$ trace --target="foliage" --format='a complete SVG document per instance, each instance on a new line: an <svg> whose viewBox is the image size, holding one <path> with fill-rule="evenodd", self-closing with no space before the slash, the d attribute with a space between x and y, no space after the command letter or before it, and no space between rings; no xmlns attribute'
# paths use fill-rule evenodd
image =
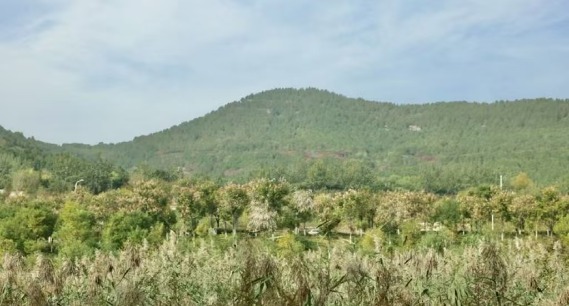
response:
<svg viewBox="0 0 569 306"><path fill-rule="evenodd" d="M511 187L515 190L521 191L531 189L534 185L533 181L530 178L525 172L521 172L513 178L511 182Z"/></svg>
<svg viewBox="0 0 569 306"><path fill-rule="evenodd" d="M29 254L42 251L49 252L50 250L49 240L54 230L57 218L54 212L44 203L38 202L36 203L31 203L21 206L4 205L0 208L2 217L0 220L0 238L7 249L14 249L19 251L24 254Z"/></svg>
<svg viewBox="0 0 569 306"><path fill-rule="evenodd" d="M297 236L289 232L278 238L277 243L277 247L281 253L285 255L296 254L300 253L304 251L304 247L302 243L298 240Z"/></svg>
<svg viewBox="0 0 569 306"><path fill-rule="evenodd" d="M114 214L106 223L102 233L102 245L107 250L116 250L120 249L128 242L135 244L141 244L148 235L154 223L153 220L148 213L142 212L133 212L129 213L122 212Z"/></svg>
<svg viewBox="0 0 569 306"><path fill-rule="evenodd" d="M98 233L96 229L95 218L91 212L82 207L77 202L68 201L60 211L57 228L55 235L56 242L58 246L59 253L70 258L76 258L91 253L97 245L98 237Z"/></svg>
<svg viewBox="0 0 569 306"><path fill-rule="evenodd" d="M274 230L277 226L277 217L283 207L287 205L286 196L288 195L290 187L286 181L280 180L261 179L250 182L250 195L251 201L250 206L248 227L254 231L269 230Z"/></svg>
<svg viewBox="0 0 569 306"><path fill-rule="evenodd" d="M19 191L24 192L30 194L35 193L39 189L41 181L40 173L31 169L24 169L14 172L12 175L12 180L11 189L14 191Z"/></svg>
<svg viewBox="0 0 569 306"><path fill-rule="evenodd" d="M486 185L467 189L455 196L413 191L381 191L364 188L341 191L314 191L292 187L286 180L256 179L246 184L218 184L206 179L182 180L171 182L155 179L136 180L127 187L94 195L82 188L64 195L37 194L21 197L9 197L0 202L0 244L6 263L0 270L0 304L122 304L235 304L282 304L283 300L307 305L440 303L445 304L505 304L514 300L526 305L554 303L568 292L567 261L567 211L569 196L554 187L547 187L534 194L513 192ZM235 236L215 235L220 223L211 221L232 219L236 216L243 222L235 222ZM318 229L307 230L306 235L288 230L284 218L289 218L297 226L302 222ZM537 224L537 239L530 233L513 230L526 220ZM491 213L505 235L503 239L489 230ZM268 218L260 217L255 209L263 209ZM270 230L270 235L255 235L260 230ZM362 235L348 238L357 229Z"/></svg>
<svg viewBox="0 0 569 306"><path fill-rule="evenodd" d="M543 186L560 183L568 177L563 169L567 169L569 153L563 145L567 140L566 128L569 122L569 102L565 100L539 99L489 103L472 103L460 102L413 105L399 105L352 99L322 90L310 89L275 89L248 96L238 101L228 104L205 116L147 136L136 137L132 142L109 145L63 145L63 150L96 159L98 155L127 169L145 164L154 169L175 169L187 174L200 174L242 183L249 179L260 177L275 178L285 177L290 183L305 189L359 189L365 186L371 189L392 189L402 188L439 193L452 193L479 185L498 184L500 175L511 182L521 171ZM527 182L520 181L513 188L522 188Z"/></svg>
<svg viewBox="0 0 569 306"><path fill-rule="evenodd" d="M433 221L440 222L446 226L450 228L455 228L463 219L463 213L460 206L459 202L447 199L446 199L437 204L434 214L432 218Z"/></svg>
<svg viewBox="0 0 569 306"><path fill-rule="evenodd" d="M219 189L217 194L217 198L219 202L219 208L220 214L222 219L231 219L233 234L236 235L237 225L238 219L247 207L249 202L249 198L246 187L241 185L233 184L228 184Z"/></svg>

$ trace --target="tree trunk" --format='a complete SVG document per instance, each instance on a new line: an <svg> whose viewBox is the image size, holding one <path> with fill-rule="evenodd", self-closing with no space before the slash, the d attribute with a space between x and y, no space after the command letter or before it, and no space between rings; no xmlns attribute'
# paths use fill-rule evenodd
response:
<svg viewBox="0 0 569 306"><path fill-rule="evenodd" d="M238 217L236 214L233 214L232 219L232 226L233 236L236 236L236 231L237 227Z"/></svg>

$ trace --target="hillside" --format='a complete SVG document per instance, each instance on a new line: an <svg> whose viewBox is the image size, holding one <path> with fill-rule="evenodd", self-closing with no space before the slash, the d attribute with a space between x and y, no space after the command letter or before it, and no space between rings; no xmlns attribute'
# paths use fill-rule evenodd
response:
<svg viewBox="0 0 569 306"><path fill-rule="evenodd" d="M539 99L489 103L475 103L459 102L416 105L399 105L354 99L317 89L276 89L245 97L239 101L228 104L205 116L154 134L138 137L132 141L118 144L90 146L80 145L64 145L63 149L87 156L101 156L128 168L143 164L162 169L182 169L189 173L239 180L261 169L268 171L279 171L298 180L332 180L340 174L351 171L353 177L364 176L381 177L384 184L407 185L432 189L451 188L483 183L497 183L499 174L504 174L507 180L524 171L535 181L544 184L568 181L569 150L567 150L569 121L569 100Z"/></svg>
<svg viewBox="0 0 569 306"><path fill-rule="evenodd" d="M28 193L34 193L41 189L57 192L67 191L72 189L78 180L83 180L83 185L93 192L98 193L111 188L117 188L126 182L128 175L123 169L101 159L86 159L63 151L59 146L38 141L33 138L26 138L22 133L9 131L0 126L0 189Z"/></svg>

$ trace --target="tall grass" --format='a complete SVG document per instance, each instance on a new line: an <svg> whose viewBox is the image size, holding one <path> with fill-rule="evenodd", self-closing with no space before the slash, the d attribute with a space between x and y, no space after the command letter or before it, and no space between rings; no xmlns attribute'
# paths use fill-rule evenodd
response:
<svg viewBox="0 0 569 306"><path fill-rule="evenodd" d="M98 252L93 256L73 260L52 258L39 255L34 258L23 258L16 254L5 254L0 272L0 305L567 305L569 301L569 275L566 260L559 246L529 239L477 243L473 245L441 249L421 248L380 253L361 252L353 247L322 243L316 249L299 252L277 252L272 244L261 239L241 240L236 246L229 242L233 239L221 237L193 240L172 234L158 249L145 246L128 247L117 253Z"/></svg>

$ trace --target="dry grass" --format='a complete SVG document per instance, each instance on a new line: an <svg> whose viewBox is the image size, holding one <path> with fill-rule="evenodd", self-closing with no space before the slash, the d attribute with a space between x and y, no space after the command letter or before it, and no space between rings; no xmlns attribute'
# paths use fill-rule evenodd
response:
<svg viewBox="0 0 569 306"><path fill-rule="evenodd" d="M336 246L295 254L279 255L259 240L243 241L236 247L221 248L214 240L191 241L171 235L159 248L130 247L116 254L98 252L93 257L69 261L54 261L44 256L37 256L34 263L17 255L5 255L0 273L0 305L567 305L569 301L569 272L561 251L532 240L522 240L481 244L438 252L431 249L396 251L392 253L365 255L351 248Z"/></svg>

